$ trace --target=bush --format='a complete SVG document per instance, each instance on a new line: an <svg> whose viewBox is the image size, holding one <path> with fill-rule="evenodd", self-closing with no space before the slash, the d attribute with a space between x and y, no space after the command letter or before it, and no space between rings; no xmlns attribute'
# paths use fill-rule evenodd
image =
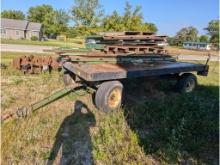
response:
<svg viewBox="0 0 220 165"><path fill-rule="evenodd" d="M31 39L33 41L37 41L38 39L38 37L36 36L32 36Z"/></svg>
<svg viewBox="0 0 220 165"><path fill-rule="evenodd" d="M66 41L66 36L64 35L59 35L59 37L58 35L56 39L59 41Z"/></svg>

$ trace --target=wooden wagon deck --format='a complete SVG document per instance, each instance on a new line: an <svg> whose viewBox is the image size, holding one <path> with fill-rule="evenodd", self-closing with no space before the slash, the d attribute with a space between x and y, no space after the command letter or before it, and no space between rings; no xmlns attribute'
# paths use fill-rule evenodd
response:
<svg viewBox="0 0 220 165"><path fill-rule="evenodd" d="M109 64L105 63L101 64L76 64L68 62L64 63L64 68L71 72L72 72L83 79L87 81L95 81L114 80L116 79L135 78L139 77L156 76L174 74L178 73L187 72L197 72L197 73L205 75L208 70L207 66L202 64L196 64L184 62L176 62L162 61L164 62L148 63L126 64Z"/></svg>

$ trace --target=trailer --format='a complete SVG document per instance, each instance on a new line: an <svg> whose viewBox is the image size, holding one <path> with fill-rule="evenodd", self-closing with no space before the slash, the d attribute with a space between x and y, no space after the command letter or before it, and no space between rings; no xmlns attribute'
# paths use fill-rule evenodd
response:
<svg viewBox="0 0 220 165"><path fill-rule="evenodd" d="M106 112L110 112L118 109L121 107L123 98L123 83L134 78L159 77L161 76L175 79L177 81L176 86L177 91L181 93L188 93L193 91L197 83L195 73L202 76L207 76L209 67L208 64L210 57L210 55L205 64L197 64L177 61L175 57L168 54L164 47L159 44L166 41L167 36L158 36L153 33L143 32L113 32L109 33L102 33L98 35L87 37L86 42L87 47L82 49L64 49L58 50L59 57L55 60L49 57L49 60L36 58L22 58L15 61L16 67L23 68L33 71L34 66L42 70L51 66L58 66L62 68L63 76L63 80L66 87L56 92L50 96L32 104L29 108L24 107L20 108L14 113L4 117L3 120L4 120L13 116L22 117L26 116L30 112L32 112L72 92L76 91L82 87L86 89L91 89L95 92L94 103L98 109Z"/></svg>
<svg viewBox="0 0 220 165"><path fill-rule="evenodd" d="M95 97L94 102L97 108L105 112L109 112L120 108L122 102L123 90L123 80L128 79L146 77L150 77L163 76L175 78L177 81L176 85L176 89L181 93L187 93L192 92L195 87L197 83L196 77L193 73L203 76L207 76L208 72L208 63L209 59L208 58L206 64L197 64L185 62L181 62L169 60L160 60L156 59L159 61L144 62L124 63L102 63L98 64L88 63L73 63L68 61L63 63L64 75L64 84L69 85L76 83L84 84L87 87L89 87L95 90Z"/></svg>
<svg viewBox="0 0 220 165"><path fill-rule="evenodd" d="M169 56L159 56L155 57L147 55L148 56L142 56L138 58L135 56L123 58L125 57L110 58L96 57L90 59L77 57L71 58L63 56L65 58L60 61L62 67L63 77L63 81L66 87L43 99L30 105L19 108L13 113L1 117L1 122L11 118L22 118L35 111L55 101L72 92L75 92L79 89L92 89L95 93L94 103L98 109L107 112L111 112L120 108L122 104L123 90L123 83L134 78L155 77L164 77L173 78L177 80L176 87L177 91L181 93L189 93L193 91L197 84L197 79L195 75L207 76L209 68L208 63L211 56L208 57L205 64L197 64L185 62L180 62Z"/></svg>

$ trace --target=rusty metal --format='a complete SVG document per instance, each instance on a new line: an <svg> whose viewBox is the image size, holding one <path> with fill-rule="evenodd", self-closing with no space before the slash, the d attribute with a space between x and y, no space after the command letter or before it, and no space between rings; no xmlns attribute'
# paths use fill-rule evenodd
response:
<svg viewBox="0 0 220 165"><path fill-rule="evenodd" d="M92 50L98 50L105 53L105 55L113 54L118 55L126 54L127 53L140 54L144 53L146 54L153 53L157 54L158 53L162 54L166 54L166 52L163 45L160 44L163 43L167 43L167 36L159 36L154 33L140 32L106 32L104 33L98 33L98 35L88 36L86 39L86 46Z"/></svg>
<svg viewBox="0 0 220 165"><path fill-rule="evenodd" d="M94 55L92 54L100 55L104 55L108 56L115 55L121 55L134 54L139 55L144 53L145 54L167 54L167 52L164 48L164 44L168 43L167 42L167 36L157 35L155 33L147 32L101 32L103 33L98 33L95 35L93 35L86 37L85 42L85 46L87 47L81 48L56 48L52 50L43 50L49 52L53 52L59 55L62 55L68 53L85 54Z"/></svg>
<svg viewBox="0 0 220 165"><path fill-rule="evenodd" d="M161 55L153 56L155 55L149 56L140 56L142 57L135 55L137 56L116 56L118 57L112 56L73 56L69 57L66 61L69 61L73 63L83 63L94 64L109 63L113 64L134 63L144 63L148 62L163 61L175 61L177 60L173 57Z"/></svg>
<svg viewBox="0 0 220 165"><path fill-rule="evenodd" d="M105 46L104 51L107 54L113 53L114 54L123 54L127 53L140 54L148 54L152 53L157 54L166 54L166 52L163 47L153 45L153 46L134 45L129 45L131 46L125 45L112 45L110 46Z"/></svg>
<svg viewBox="0 0 220 165"><path fill-rule="evenodd" d="M191 72L193 71L198 73L201 75L202 72L208 72L206 65L200 64L195 64L182 62L170 61L152 61L154 62L149 62L145 63L141 62L114 64L108 63L95 64L85 63L86 64L79 63L65 62L63 65L64 68L70 72L76 75L82 79L88 82L92 82L109 80L124 79L130 78L145 77L151 76L170 75L176 74L183 72Z"/></svg>
<svg viewBox="0 0 220 165"><path fill-rule="evenodd" d="M21 70L25 73L30 73L35 74L33 73L38 73L46 71L51 71L51 69L58 69L59 67L59 63L55 60L57 59L50 56L41 56L31 55L29 56L24 56L16 58L13 59L12 63L15 68Z"/></svg>

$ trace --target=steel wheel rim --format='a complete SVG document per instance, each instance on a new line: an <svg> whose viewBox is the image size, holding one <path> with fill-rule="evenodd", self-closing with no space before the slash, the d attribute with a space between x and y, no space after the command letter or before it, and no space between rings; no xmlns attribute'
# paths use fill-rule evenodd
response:
<svg viewBox="0 0 220 165"><path fill-rule="evenodd" d="M193 79L189 79L191 80L187 81L186 86L185 85L186 92L190 92L194 89L195 85L195 81Z"/></svg>
<svg viewBox="0 0 220 165"><path fill-rule="evenodd" d="M109 95L108 98L107 102L110 109L116 109L119 105L121 101L121 92L120 88L116 88L112 90Z"/></svg>

